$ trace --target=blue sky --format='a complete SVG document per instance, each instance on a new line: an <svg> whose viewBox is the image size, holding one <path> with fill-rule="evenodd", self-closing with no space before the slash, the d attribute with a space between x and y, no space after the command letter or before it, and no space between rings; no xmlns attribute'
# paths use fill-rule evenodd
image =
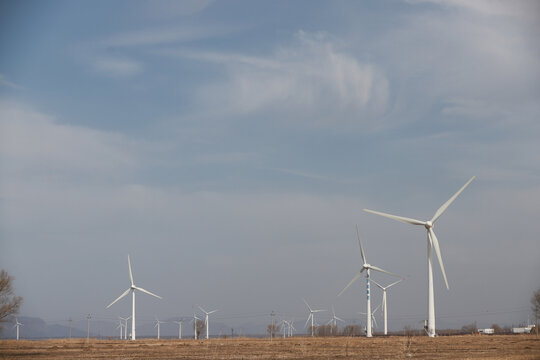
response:
<svg viewBox="0 0 540 360"><path fill-rule="evenodd" d="M445 291L439 267L435 266L436 312L443 315L437 327L456 326L471 320L470 314L480 314L477 321L515 323L526 320L529 297L538 286L540 170L540 54L537 1L415 1L344 1L158 1L23 1L3 1L0 10L0 264L17 278L17 291L26 298L22 313L55 320L89 313L116 316L103 308L128 286L126 256L132 255L135 275L143 287L166 297L162 303L141 297L141 317L188 315L196 302L207 308L220 307L224 323L228 314L278 312L301 315L305 312L302 296L320 307L334 304L342 317L354 318L364 307L361 283L339 298L335 296L360 268L354 226L358 222L371 262L409 277L406 285L395 287L394 329L422 320L425 312L425 233L363 212L365 207L406 216L426 219L473 175L478 177L437 223L437 229L451 290ZM127 300L116 311L129 311Z"/></svg>

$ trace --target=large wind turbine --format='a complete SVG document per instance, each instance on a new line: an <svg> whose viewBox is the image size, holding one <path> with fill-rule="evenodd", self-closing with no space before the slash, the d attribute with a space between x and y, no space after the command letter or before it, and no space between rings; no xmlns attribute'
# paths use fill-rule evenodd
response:
<svg viewBox="0 0 540 360"><path fill-rule="evenodd" d="M310 312L305 325L306 327L308 323L311 318L311 336L314 336L314 314L318 312L320 312L327 311L323 309L315 310L311 308L305 299L302 299L308 308Z"/></svg>
<svg viewBox="0 0 540 360"><path fill-rule="evenodd" d="M372 337L372 323L371 308L370 285L370 270L373 270L385 273L391 275L399 277L399 275L392 273L375 266L368 263L363 249L359 234L358 225L356 225L357 236L360 248L363 264L361 270L338 295L339 296L344 293L346 289L350 287L356 280L362 276L362 272L366 269L366 292L367 296L366 327L366 337Z"/></svg>
<svg viewBox="0 0 540 360"><path fill-rule="evenodd" d="M205 319L206 335L206 339L209 339L209 315L218 311L218 309L208 312L205 310L200 306L198 306L201 311L205 314Z"/></svg>
<svg viewBox="0 0 540 360"><path fill-rule="evenodd" d="M384 287L378 283L374 280L372 280L383 292L383 296L382 305L384 320L384 335L387 335L387 289L388 289L394 285L398 284L400 282L404 280L402 279L401 279L397 281L385 287Z"/></svg>
<svg viewBox="0 0 540 360"><path fill-rule="evenodd" d="M136 340L135 316L135 290L137 290L148 294L161 299L163 298L150 292L142 288L135 286L133 278L129 254L128 256L128 263L131 286L126 291L110 304L105 308L108 308L125 296L130 292L132 293L132 313L131 317L132 321L132 333L131 340Z"/></svg>
<svg viewBox="0 0 540 360"><path fill-rule="evenodd" d="M425 221L415 220L415 219L403 217L366 209L364 211L390 218L402 222L414 225L420 225L425 227L427 231L427 252L428 274L428 327L427 331L430 338L436 336L435 329L435 319L434 298L433 281L432 258L432 249L434 249L438 259L447 289L449 289L448 283L443 263L438 240L433 230L434 224L449 206L466 187L474 180L475 176L472 176L464 186L460 189L447 201L437 210L431 220Z"/></svg>

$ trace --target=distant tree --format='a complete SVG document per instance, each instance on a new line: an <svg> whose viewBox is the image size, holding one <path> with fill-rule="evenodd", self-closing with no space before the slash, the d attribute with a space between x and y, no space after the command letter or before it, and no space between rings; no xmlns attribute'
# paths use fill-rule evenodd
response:
<svg viewBox="0 0 540 360"><path fill-rule="evenodd" d="M532 307L531 308L535 316L535 329L537 339L538 337L538 318L540 314L540 288L534 292L532 297L531 298L531 303Z"/></svg>
<svg viewBox="0 0 540 360"><path fill-rule="evenodd" d="M498 334L499 334L503 333L503 329L497 324L494 324L490 327L493 328L495 333Z"/></svg>
<svg viewBox="0 0 540 360"><path fill-rule="evenodd" d="M2 323L8 321L9 317L17 314L21 305L23 301L22 297L14 295L14 290L13 286L14 278L8 274L8 272L3 269L0 272L0 331L2 328Z"/></svg>
<svg viewBox="0 0 540 360"><path fill-rule="evenodd" d="M315 327L314 332L316 336L322 336L320 337L327 336L332 336L332 332L333 328L332 325L328 324L326 325L322 325Z"/></svg>
<svg viewBox="0 0 540 360"><path fill-rule="evenodd" d="M200 335L206 328L206 326L205 321L197 319L196 318L195 325L195 330L197 334L197 339L200 339Z"/></svg>
<svg viewBox="0 0 540 360"><path fill-rule="evenodd" d="M462 332L467 333L474 334L478 332L478 330L476 322L473 323L468 325L464 325L462 328Z"/></svg>
<svg viewBox="0 0 540 360"><path fill-rule="evenodd" d="M342 333L343 336L352 336L350 337L356 336L360 336L363 334L362 327L359 325L348 325L343 328Z"/></svg>

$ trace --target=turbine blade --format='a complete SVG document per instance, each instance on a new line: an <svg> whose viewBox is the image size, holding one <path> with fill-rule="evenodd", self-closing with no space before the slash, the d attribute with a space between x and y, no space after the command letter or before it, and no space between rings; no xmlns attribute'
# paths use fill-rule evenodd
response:
<svg viewBox="0 0 540 360"><path fill-rule="evenodd" d="M369 280L374 283L376 284L374 285L376 285L383 290L384 290L384 287L383 287L378 283L374 280L373 279Z"/></svg>
<svg viewBox="0 0 540 360"><path fill-rule="evenodd" d="M119 300L128 294L131 289L130 287L129 289L128 289L121 295L119 297L106 307L106 309L107 309Z"/></svg>
<svg viewBox="0 0 540 360"><path fill-rule="evenodd" d="M315 310L311 311L314 313L326 311L328 310L324 309L320 309L319 310Z"/></svg>
<svg viewBox="0 0 540 360"><path fill-rule="evenodd" d="M211 314L216 312L220 310L218 309L208 312L208 314Z"/></svg>
<svg viewBox="0 0 540 360"><path fill-rule="evenodd" d="M366 209L364 209L364 211L372 213L378 215L386 217L402 222L414 225L423 225L427 224L424 221L420 221L415 219L399 216L389 214L377 211Z"/></svg>
<svg viewBox="0 0 540 360"><path fill-rule="evenodd" d="M208 314L201 306L197 305L202 312L203 310L203 313Z"/></svg>
<svg viewBox="0 0 540 360"><path fill-rule="evenodd" d="M148 294L158 298L161 299L162 299L162 297L152 293L144 289L139 287L136 287L134 288L140 291L144 292Z"/></svg>
<svg viewBox="0 0 540 360"><path fill-rule="evenodd" d="M308 324L310 319L311 319L312 315L312 314L311 312L307 319L305 324L304 328L307 327Z"/></svg>
<svg viewBox="0 0 540 360"><path fill-rule="evenodd" d="M310 311L311 313L312 309L304 298L302 298L303 301L306 305Z"/></svg>
<svg viewBox="0 0 540 360"><path fill-rule="evenodd" d="M428 233L431 239L432 244L438 259L441 269L443 276L447 289L449 289L447 278L445 271L443 262L439 246L438 240L432 228L428 228Z"/></svg>
<svg viewBox="0 0 540 360"><path fill-rule="evenodd" d="M128 261L129 273L130 277L131 285L134 286L134 282L133 278L131 265L130 262L130 257L128 253Z"/></svg>
<svg viewBox="0 0 540 360"><path fill-rule="evenodd" d="M465 188L475 179L475 175L468 180L466 184L462 187L446 202L437 210L431 221L433 224L440 217L449 206Z"/></svg>
<svg viewBox="0 0 540 360"><path fill-rule="evenodd" d="M336 316L335 319L339 321L346 322L344 320Z"/></svg>
<svg viewBox="0 0 540 360"><path fill-rule="evenodd" d="M370 267L373 271L374 270L388 274L393 276L400 277L399 275L395 274L380 268L372 265L370 265Z"/></svg>
<svg viewBox="0 0 540 360"><path fill-rule="evenodd" d="M395 285L404 280L403 278L387 286L386 289L390 288L391 286Z"/></svg>
<svg viewBox="0 0 540 360"><path fill-rule="evenodd" d="M366 258L362 245L359 234L358 226L356 223L356 228L357 236L361 252L362 259L364 264L368 263L367 262Z"/></svg>
<svg viewBox="0 0 540 360"><path fill-rule="evenodd" d="M341 296L345 291L348 288L359 278L362 276L362 271L360 271L347 285L338 295L339 296Z"/></svg>

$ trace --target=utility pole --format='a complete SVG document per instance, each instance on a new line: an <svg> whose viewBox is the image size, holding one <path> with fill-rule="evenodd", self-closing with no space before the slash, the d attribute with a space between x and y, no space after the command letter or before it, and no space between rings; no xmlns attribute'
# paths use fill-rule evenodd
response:
<svg viewBox="0 0 540 360"><path fill-rule="evenodd" d="M92 315L88 314L87 319L87 341L89 341L89 336L90 322L91 316Z"/></svg>
<svg viewBox="0 0 540 360"><path fill-rule="evenodd" d="M271 342L273 338L274 328L274 321L275 313L273 310L270 315L271 315L271 330L270 332Z"/></svg>
<svg viewBox="0 0 540 360"><path fill-rule="evenodd" d="M72 320L73 319L69 318L69 339L71 339L71 330Z"/></svg>

